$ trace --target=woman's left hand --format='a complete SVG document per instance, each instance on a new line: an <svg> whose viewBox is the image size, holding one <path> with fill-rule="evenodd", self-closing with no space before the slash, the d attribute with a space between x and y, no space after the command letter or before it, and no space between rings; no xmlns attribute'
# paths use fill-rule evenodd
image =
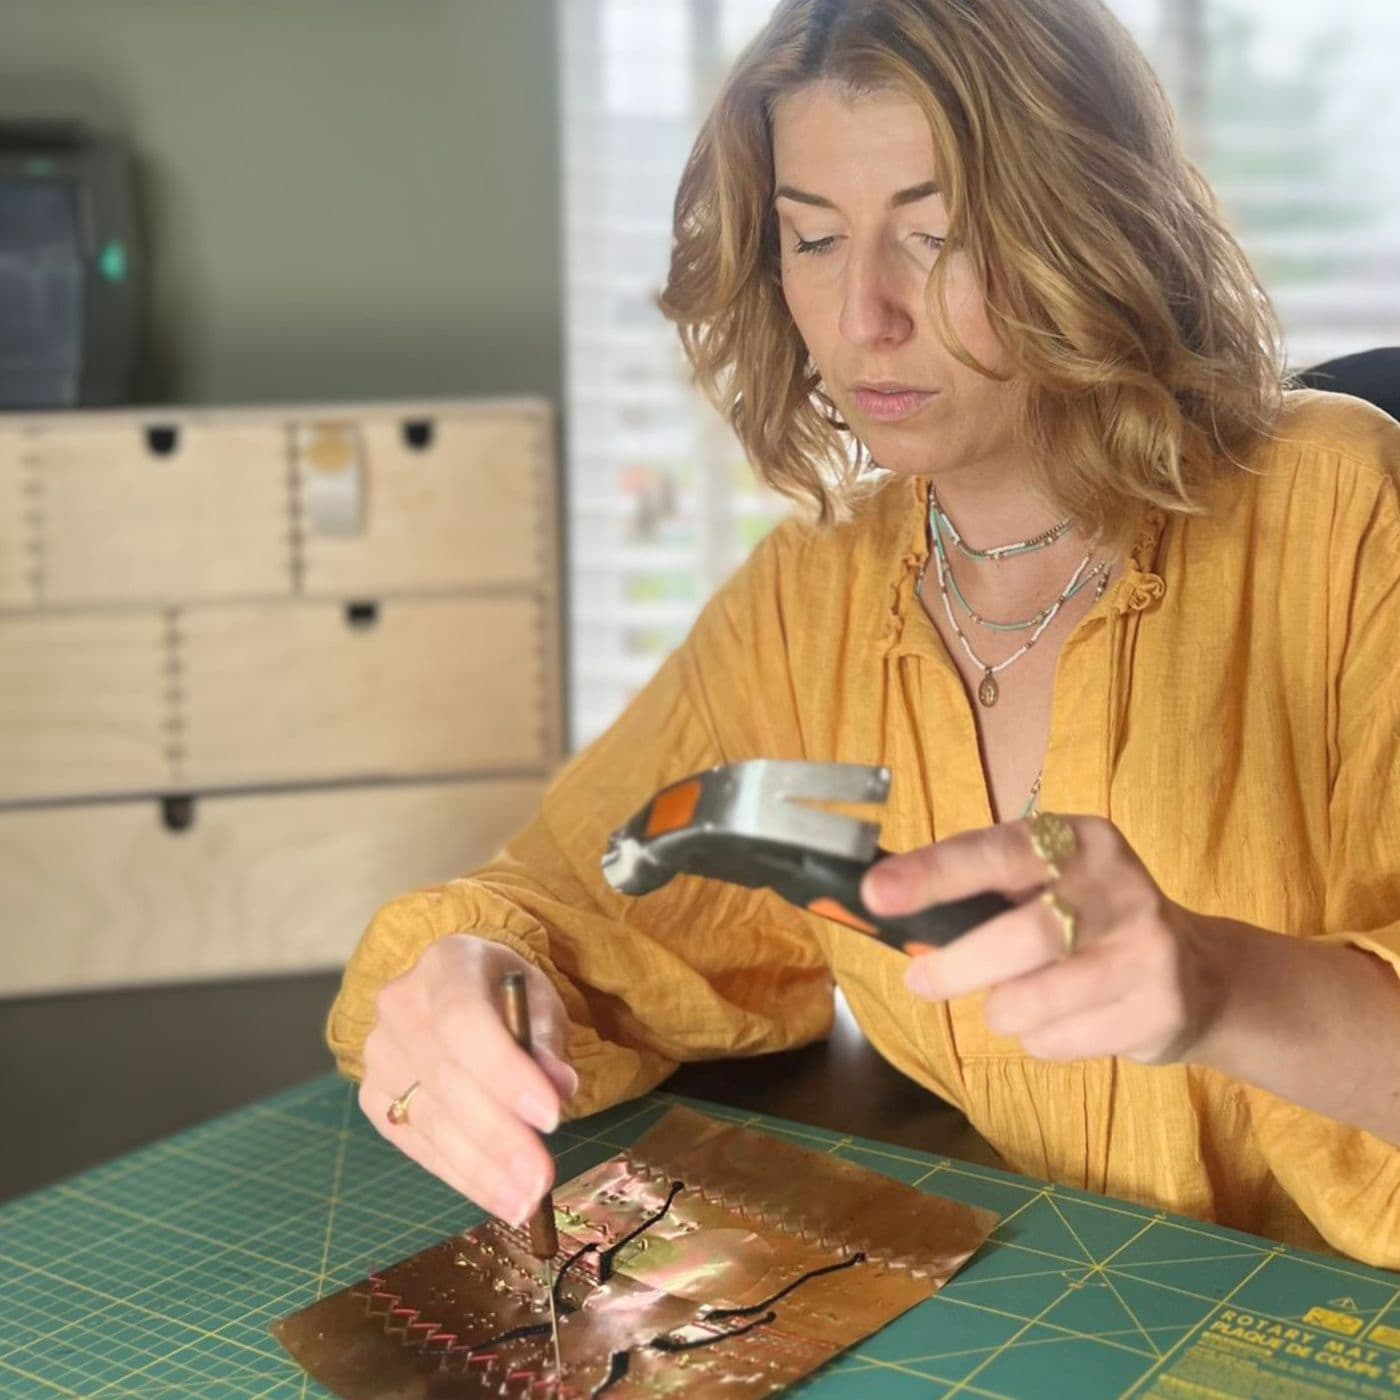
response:
<svg viewBox="0 0 1400 1400"><path fill-rule="evenodd" d="M997 890L1018 902L1018 907L987 922L946 947L914 958L905 978L911 992L935 1002L988 990L984 1016L993 1033L1019 1038L1028 1055L1062 1061L1118 1056L1156 1065L1188 1059L1219 1018L1226 994L1220 960L1229 939L1229 922L1191 913L1167 898L1117 828L1103 818L1041 816L1039 830L1055 833L1054 822L1067 823L1074 848L1057 860L1058 876L1033 844L1030 821L1020 821L962 834L882 862L866 877L861 895L876 914L901 915L982 891Z"/></svg>

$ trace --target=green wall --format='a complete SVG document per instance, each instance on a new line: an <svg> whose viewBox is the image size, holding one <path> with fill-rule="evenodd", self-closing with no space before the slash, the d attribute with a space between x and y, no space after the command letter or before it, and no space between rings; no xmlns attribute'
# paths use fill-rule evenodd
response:
<svg viewBox="0 0 1400 1400"><path fill-rule="evenodd" d="M188 404L534 391L558 400L562 371L559 133L554 0L0 0L0 115L77 116L125 135L136 148L152 266L152 335L142 398Z"/></svg>

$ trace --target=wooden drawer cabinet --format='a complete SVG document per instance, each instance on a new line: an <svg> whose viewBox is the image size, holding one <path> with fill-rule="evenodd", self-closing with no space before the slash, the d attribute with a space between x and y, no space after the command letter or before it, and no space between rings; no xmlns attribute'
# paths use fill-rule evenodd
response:
<svg viewBox="0 0 1400 1400"><path fill-rule="evenodd" d="M304 523L304 590L312 596L375 595L489 585L532 586L545 562L538 551L553 525L541 513L553 508L552 494L537 479L552 463L548 421L502 410L499 414L443 420L368 417L360 424L301 422L296 435L296 469L301 519ZM360 529L341 533L318 529L315 494L327 480L357 473L345 494L359 490Z"/></svg>
<svg viewBox="0 0 1400 1400"><path fill-rule="evenodd" d="M0 939L0 984L9 995L158 981L283 972L342 964L375 909L399 892L449 879L486 859L507 835L527 821L542 789L541 779L424 784L196 799L188 829L171 831L157 802L104 803L0 813L0 868L4 871L4 937Z"/></svg>
<svg viewBox="0 0 1400 1400"><path fill-rule="evenodd" d="M167 783L166 620L158 611L95 616L88 614L0 614L0 802L157 790Z"/></svg>
<svg viewBox="0 0 1400 1400"><path fill-rule="evenodd" d="M41 558L43 597L48 603L98 605L136 601L184 605L232 596L289 594L292 576L287 431L281 423L185 423L169 421L45 428L34 433L30 444L41 480Z"/></svg>
<svg viewBox="0 0 1400 1400"><path fill-rule="evenodd" d="M22 440L16 435L0 435L0 608L32 605L37 596L34 575L34 550L38 547L30 528L32 505L30 501Z"/></svg>
<svg viewBox="0 0 1400 1400"><path fill-rule="evenodd" d="M224 787L240 782L311 781L340 777L399 778L451 772L539 769L552 759L543 665L544 628L541 603L531 595L485 598L390 599L357 622L347 606L313 602L294 609L264 606L206 609L185 619L182 639L183 781L197 788Z"/></svg>
<svg viewBox="0 0 1400 1400"><path fill-rule="evenodd" d="M375 906L401 890L468 872L522 824L563 751L558 528L552 414L540 401L492 401L0 416L0 995L115 983L332 966L343 959Z"/></svg>

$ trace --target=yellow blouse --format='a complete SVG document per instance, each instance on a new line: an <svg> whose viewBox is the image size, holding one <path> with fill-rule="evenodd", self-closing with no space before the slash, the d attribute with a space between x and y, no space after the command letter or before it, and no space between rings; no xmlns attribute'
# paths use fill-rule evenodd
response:
<svg viewBox="0 0 1400 1400"><path fill-rule="evenodd" d="M614 894L598 868L608 835L663 785L716 763L763 757L887 764L895 775L881 840L890 849L907 850L992 820L971 710L956 670L913 590L926 553L926 482L890 481L845 524L820 529L793 521L778 527L707 606L691 634L614 726L563 769L531 824L473 876L393 901L376 916L349 964L328 1034L343 1070L357 1076L378 990L445 933L470 930L514 948L550 975L570 1012L569 1055L582 1080L570 1114L585 1115L657 1085L679 1061L755 1054L805 1044L829 1031L834 977L871 1042L901 1071L956 1105L1016 1171L1400 1269L1400 1149L1207 1069L1105 1061L1040 1063L985 1027L979 997L933 1007L904 989L905 958L860 933L796 910L771 895L685 877L641 899ZM1400 428L1381 412L1337 395L1292 393L1275 435L1225 487L1209 516L1163 520L1151 511L1128 565L1063 644L1040 802L1046 810L1101 814L1115 821L1173 900L1291 936L1345 940L1400 965Z"/></svg>

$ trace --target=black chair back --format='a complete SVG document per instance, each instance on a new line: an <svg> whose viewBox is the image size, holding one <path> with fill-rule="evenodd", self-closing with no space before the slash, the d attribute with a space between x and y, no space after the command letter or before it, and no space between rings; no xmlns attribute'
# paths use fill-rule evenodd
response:
<svg viewBox="0 0 1400 1400"><path fill-rule="evenodd" d="M1300 382L1307 387L1352 395L1374 404L1395 418L1400 419L1400 347L1389 347L1353 354L1326 362L1299 375Z"/></svg>

